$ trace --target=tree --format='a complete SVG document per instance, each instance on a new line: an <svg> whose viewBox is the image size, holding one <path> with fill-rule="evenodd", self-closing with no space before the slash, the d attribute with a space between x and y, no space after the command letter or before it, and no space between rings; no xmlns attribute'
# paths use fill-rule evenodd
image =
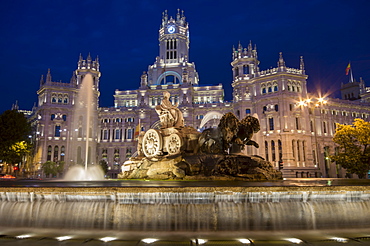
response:
<svg viewBox="0 0 370 246"><path fill-rule="evenodd" d="M108 165L106 160L101 160L99 164L100 164L100 165L103 170L103 171L105 175L108 171Z"/></svg>
<svg viewBox="0 0 370 246"><path fill-rule="evenodd" d="M8 110L3 112L0 116L0 159L8 163L12 164L20 162L24 156L31 150L31 145L29 136L31 133L31 126L24 114L19 112L16 110Z"/></svg>
<svg viewBox="0 0 370 246"><path fill-rule="evenodd" d="M370 169L370 122L366 122L361 119L355 119L352 125L347 125L337 124L337 129L335 134L332 140L339 146L339 152L330 158L347 170L348 173L357 174L361 178L365 178L367 173Z"/></svg>
<svg viewBox="0 0 370 246"><path fill-rule="evenodd" d="M56 176L58 173L62 173L64 169L64 161L56 162L48 161L42 164L42 168L45 174L45 175L49 176L51 174L52 176Z"/></svg>

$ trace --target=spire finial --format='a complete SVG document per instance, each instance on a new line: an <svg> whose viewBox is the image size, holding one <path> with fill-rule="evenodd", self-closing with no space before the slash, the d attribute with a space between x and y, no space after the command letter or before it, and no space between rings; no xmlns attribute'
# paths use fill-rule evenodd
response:
<svg viewBox="0 0 370 246"><path fill-rule="evenodd" d="M301 70L304 75L305 73L305 68L304 63L303 56L300 56L300 70Z"/></svg>
<svg viewBox="0 0 370 246"><path fill-rule="evenodd" d="M176 20L179 21L181 17L180 13L180 9L178 7L177 12Z"/></svg>
<svg viewBox="0 0 370 246"><path fill-rule="evenodd" d="M41 74L40 85L44 84L44 75L42 75Z"/></svg>
<svg viewBox="0 0 370 246"><path fill-rule="evenodd" d="M279 56L278 67L285 67L285 62L283 58L282 52L279 52Z"/></svg>
<svg viewBox="0 0 370 246"><path fill-rule="evenodd" d="M51 75L50 68L48 68L48 71L46 77L46 82L51 82Z"/></svg>

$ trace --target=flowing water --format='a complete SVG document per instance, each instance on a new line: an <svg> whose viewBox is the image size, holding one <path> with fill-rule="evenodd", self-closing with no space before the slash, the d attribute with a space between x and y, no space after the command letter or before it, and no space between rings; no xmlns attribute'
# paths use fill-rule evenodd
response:
<svg viewBox="0 0 370 246"><path fill-rule="evenodd" d="M73 115L73 122L71 132L70 146L71 146L69 151L74 154L75 163L83 164L83 168L81 165L77 165L69 169L64 178L66 180L100 180L104 179L104 174L102 169L92 162L95 160L94 150L96 149L96 132L94 132L96 121L94 114L97 103L94 97L94 93L95 87L93 78L91 74L87 73L83 78L81 85L79 89Z"/></svg>
<svg viewBox="0 0 370 246"><path fill-rule="evenodd" d="M0 226L12 227L53 228L62 228L91 230L95 229L104 230L169 232L180 231L184 232L251 231L318 230L356 228L370 228L370 222L367 217L370 213L370 193L363 191L298 191L288 192L194 192L190 193L174 192L156 192L152 193L92 192L87 193L51 192L47 193L27 192L0 192Z"/></svg>

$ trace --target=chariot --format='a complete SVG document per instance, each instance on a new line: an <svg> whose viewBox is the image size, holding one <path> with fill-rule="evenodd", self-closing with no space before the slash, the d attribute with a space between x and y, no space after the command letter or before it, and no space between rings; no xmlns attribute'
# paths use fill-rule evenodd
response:
<svg viewBox="0 0 370 246"><path fill-rule="evenodd" d="M194 128L186 127L177 128L173 127L157 129L150 129L147 131L145 133L142 140L142 151L146 157L151 157L168 155L169 156L180 154L183 151L190 152L194 151L196 145L198 140L199 134Z"/></svg>

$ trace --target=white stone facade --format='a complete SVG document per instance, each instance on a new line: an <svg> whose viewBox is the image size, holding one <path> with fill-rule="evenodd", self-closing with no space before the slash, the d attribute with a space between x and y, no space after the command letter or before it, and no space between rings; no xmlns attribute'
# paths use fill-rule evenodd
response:
<svg viewBox="0 0 370 246"><path fill-rule="evenodd" d="M172 104L179 103L179 108L183 113L185 125L193 127L200 130L217 125L221 115L232 111L240 120L249 114L259 118L261 131L255 135L253 139L261 145L259 149L249 146L244 150L248 154L258 155L272 162L277 169L280 161L283 163L283 177L344 177L345 171L331 162L329 156L334 154L335 148L332 138L335 131L335 123L351 124L356 117L369 121L370 113L369 97L362 81L362 90L356 94L361 99L354 101L327 98L320 102L307 92L307 76L302 56L299 69L287 67L281 53L276 67L260 72L257 51L250 42L246 49L240 44L234 49L231 62L233 74L232 82L233 92L233 102L224 102L224 91L222 85L202 85L199 81L199 77L194 63L189 61L189 28L183 13L178 12L175 18L169 17L165 11L159 33L159 55L141 76L136 90L114 91L114 106L106 108L97 107L92 130L94 134L89 140L93 148L88 158L95 164L103 160L107 161L111 176L115 177L124 161L135 154L137 142L135 132L140 121L141 131L159 127L159 118L154 109L161 101L164 91L170 92ZM31 119L35 128L36 152L34 164L39 165L48 160L63 160L68 165L78 162L77 146L71 146L72 137L78 134L78 129L72 129L72 114L77 93L84 73L91 73L95 79L95 102L99 97L99 61L89 57L85 60L80 56L77 69L73 75L70 83L51 82L50 71L45 81L40 84L38 105ZM81 129L79 140L84 141L86 129ZM359 87L346 86L345 96L349 94L348 87L356 91Z"/></svg>

